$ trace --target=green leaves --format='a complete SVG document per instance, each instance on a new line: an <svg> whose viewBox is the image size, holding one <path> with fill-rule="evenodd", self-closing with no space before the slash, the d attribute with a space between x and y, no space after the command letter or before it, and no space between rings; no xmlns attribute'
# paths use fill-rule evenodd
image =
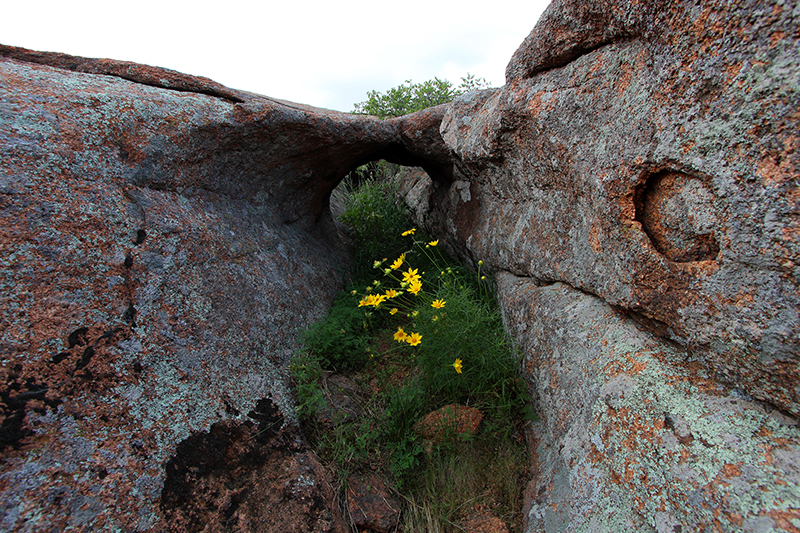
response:
<svg viewBox="0 0 800 533"><path fill-rule="evenodd" d="M401 232L409 225L408 213L396 198L399 185L396 179L366 181L344 200L344 210L339 219L351 229L353 240L356 245L354 279L362 282L370 279L373 274L372 263L375 258L396 257L405 250L406 242L401 236Z"/></svg>
<svg viewBox="0 0 800 533"><path fill-rule="evenodd" d="M385 94L374 90L368 92L366 101L355 104L354 113L373 115L382 119L394 118L452 101L456 97L471 91L485 88L489 85L484 78L478 78L468 73L457 88L448 80L442 80L437 77L420 83L414 83L410 80L406 80L403 84L388 90Z"/></svg>
<svg viewBox="0 0 800 533"><path fill-rule="evenodd" d="M317 356L323 368L330 369L346 370L361 367L368 358L366 349L369 346L371 331L364 331L363 324L365 319L363 310L357 309L357 302L349 292L342 292L334 302L330 311L326 318L314 324L306 330L303 337L304 345Z"/></svg>

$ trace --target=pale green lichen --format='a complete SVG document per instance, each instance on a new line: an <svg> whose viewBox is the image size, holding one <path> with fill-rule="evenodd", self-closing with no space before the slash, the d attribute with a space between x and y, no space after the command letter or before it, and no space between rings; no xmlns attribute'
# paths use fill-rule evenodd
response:
<svg viewBox="0 0 800 533"><path fill-rule="evenodd" d="M628 531L637 520L648 523L634 526L640 531L672 524L695 530L718 522L723 531L740 531L737 518L755 519L767 512L800 508L800 429L789 419L721 386L704 382L702 389L685 366L686 352L639 330L634 323L615 315L602 301L559 284L522 291L530 300L519 300L515 305L532 306L529 313L509 311L505 319L525 322L521 339L541 378L538 409L544 418L539 458L543 481L551 492L538 508L540 517L533 522L553 531ZM549 510L552 504L571 510L570 521L564 522ZM571 489L555 488L566 473ZM769 461L765 454L771 446L776 446ZM522 287L500 282L501 294L505 287Z"/></svg>

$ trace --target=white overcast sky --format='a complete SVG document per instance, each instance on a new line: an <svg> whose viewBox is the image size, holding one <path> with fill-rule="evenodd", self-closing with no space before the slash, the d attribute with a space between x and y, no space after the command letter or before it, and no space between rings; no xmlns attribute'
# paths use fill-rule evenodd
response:
<svg viewBox="0 0 800 533"><path fill-rule="evenodd" d="M495 86L503 85L505 67L518 46L530 32L550 0L408 0L389 2L378 0L346 0L332 1L302 0L260 1L231 0L223 2L160 0L138 0L131 2L112 0L28 0L9 2L0 10L0 44L93 57L104 57L158 66L206 77L233 88L330 109L351 111L355 103L365 100L368 90L384 91L409 79L417 83L437 76L458 83L467 72L483 78Z"/></svg>

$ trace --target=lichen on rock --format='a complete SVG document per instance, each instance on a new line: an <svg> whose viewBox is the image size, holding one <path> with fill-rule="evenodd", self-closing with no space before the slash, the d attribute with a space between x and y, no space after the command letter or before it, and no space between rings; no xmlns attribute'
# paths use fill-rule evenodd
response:
<svg viewBox="0 0 800 533"><path fill-rule="evenodd" d="M325 473L308 452L298 429L285 369L301 329L322 316L344 280L349 261L328 210L330 193L350 169L377 158L425 169L409 173L404 190L416 216L462 258L495 275L507 329L519 345L539 420L531 436L538 475L528 490L527 531L573 531L795 531L800 517L800 359L800 252L798 206L800 77L798 8L785 2L631 2L555 0L509 62L505 86L464 95L453 103L389 121L344 114L228 89L208 80L153 67L0 46L0 316L3 358L0 368L1 530L198 530L210 523L217 529L343 531L336 505L325 491ZM265 519L275 505L285 512Z"/></svg>

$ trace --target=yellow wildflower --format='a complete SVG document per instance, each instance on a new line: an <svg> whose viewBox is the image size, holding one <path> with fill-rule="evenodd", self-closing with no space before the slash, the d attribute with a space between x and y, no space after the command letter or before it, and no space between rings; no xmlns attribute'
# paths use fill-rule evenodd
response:
<svg viewBox="0 0 800 533"><path fill-rule="evenodd" d="M422 285L421 281L417 279L410 283L408 290L408 291L416 296L421 289Z"/></svg>
<svg viewBox="0 0 800 533"><path fill-rule="evenodd" d="M403 254L391 264L391 269L395 270L399 269L402 265L405 259L405 254Z"/></svg>
<svg viewBox="0 0 800 533"><path fill-rule="evenodd" d="M366 306L372 306L377 307L388 298L384 295L369 294L363 298L359 303L359 307Z"/></svg>
<svg viewBox="0 0 800 533"><path fill-rule="evenodd" d="M452 365L458 374L462 374L462 360L458 358L457 357L454 364Z"/></svg>
<svg viewBox="0 0 800 533"><path fill-rule="evenodd" d="M439 239L432 241L428 243L428 245L433 246L435 246L434 247L438 245Z"/></svg>
<svg viewBox="0 0 800 533"><path fill-rule="evenodd" d="M414 332L409 335L405 338L405 340L409 345L414 346L419 345L421 342L422 335L418 333Z"/></svg>
<svg viewBox="0 0 800 533"><path fill-rule="evenodd" d="M408 336L401 327L398 327L398 331L394 334L393 338L399 342L404 342L407 337Z"/></svg>
<svg viewBox="0 0 800 533"><path fill-rule="evenodd" d="M420 276L418 274L418 269L411 269L410 266L407 271L403 273L403 281L406 282L410 283L414 280L419 278Z"/></svg>
<svg viewBox="0 0 800 533"><path fill-rule="evenodd" d="M402 235L403 236L413 235L415 233L416 229L417 228L413 228L409 230L403 232Z"/></svg>
<svg viewBox="0 0 800 533"><path fill-rule="evenodd" d="M441 299L439 299L434 301L431 304L431 306L437 309L440 309L444 307L446 303L447 302Z"/></svg>
<svg viewBox="0 0 800 533"><path fill-rule="evenodd" d="M393 289L387 289L384 295L388 298L393 298L401 294L401 293Z"/></svg>
<svg viewBox="0 0 800 533"><path fill-rule="evenodd" d="M390 310L390 314L393 315L397 313L398 311L398 309L397 308L393 308Z"/></svg>

